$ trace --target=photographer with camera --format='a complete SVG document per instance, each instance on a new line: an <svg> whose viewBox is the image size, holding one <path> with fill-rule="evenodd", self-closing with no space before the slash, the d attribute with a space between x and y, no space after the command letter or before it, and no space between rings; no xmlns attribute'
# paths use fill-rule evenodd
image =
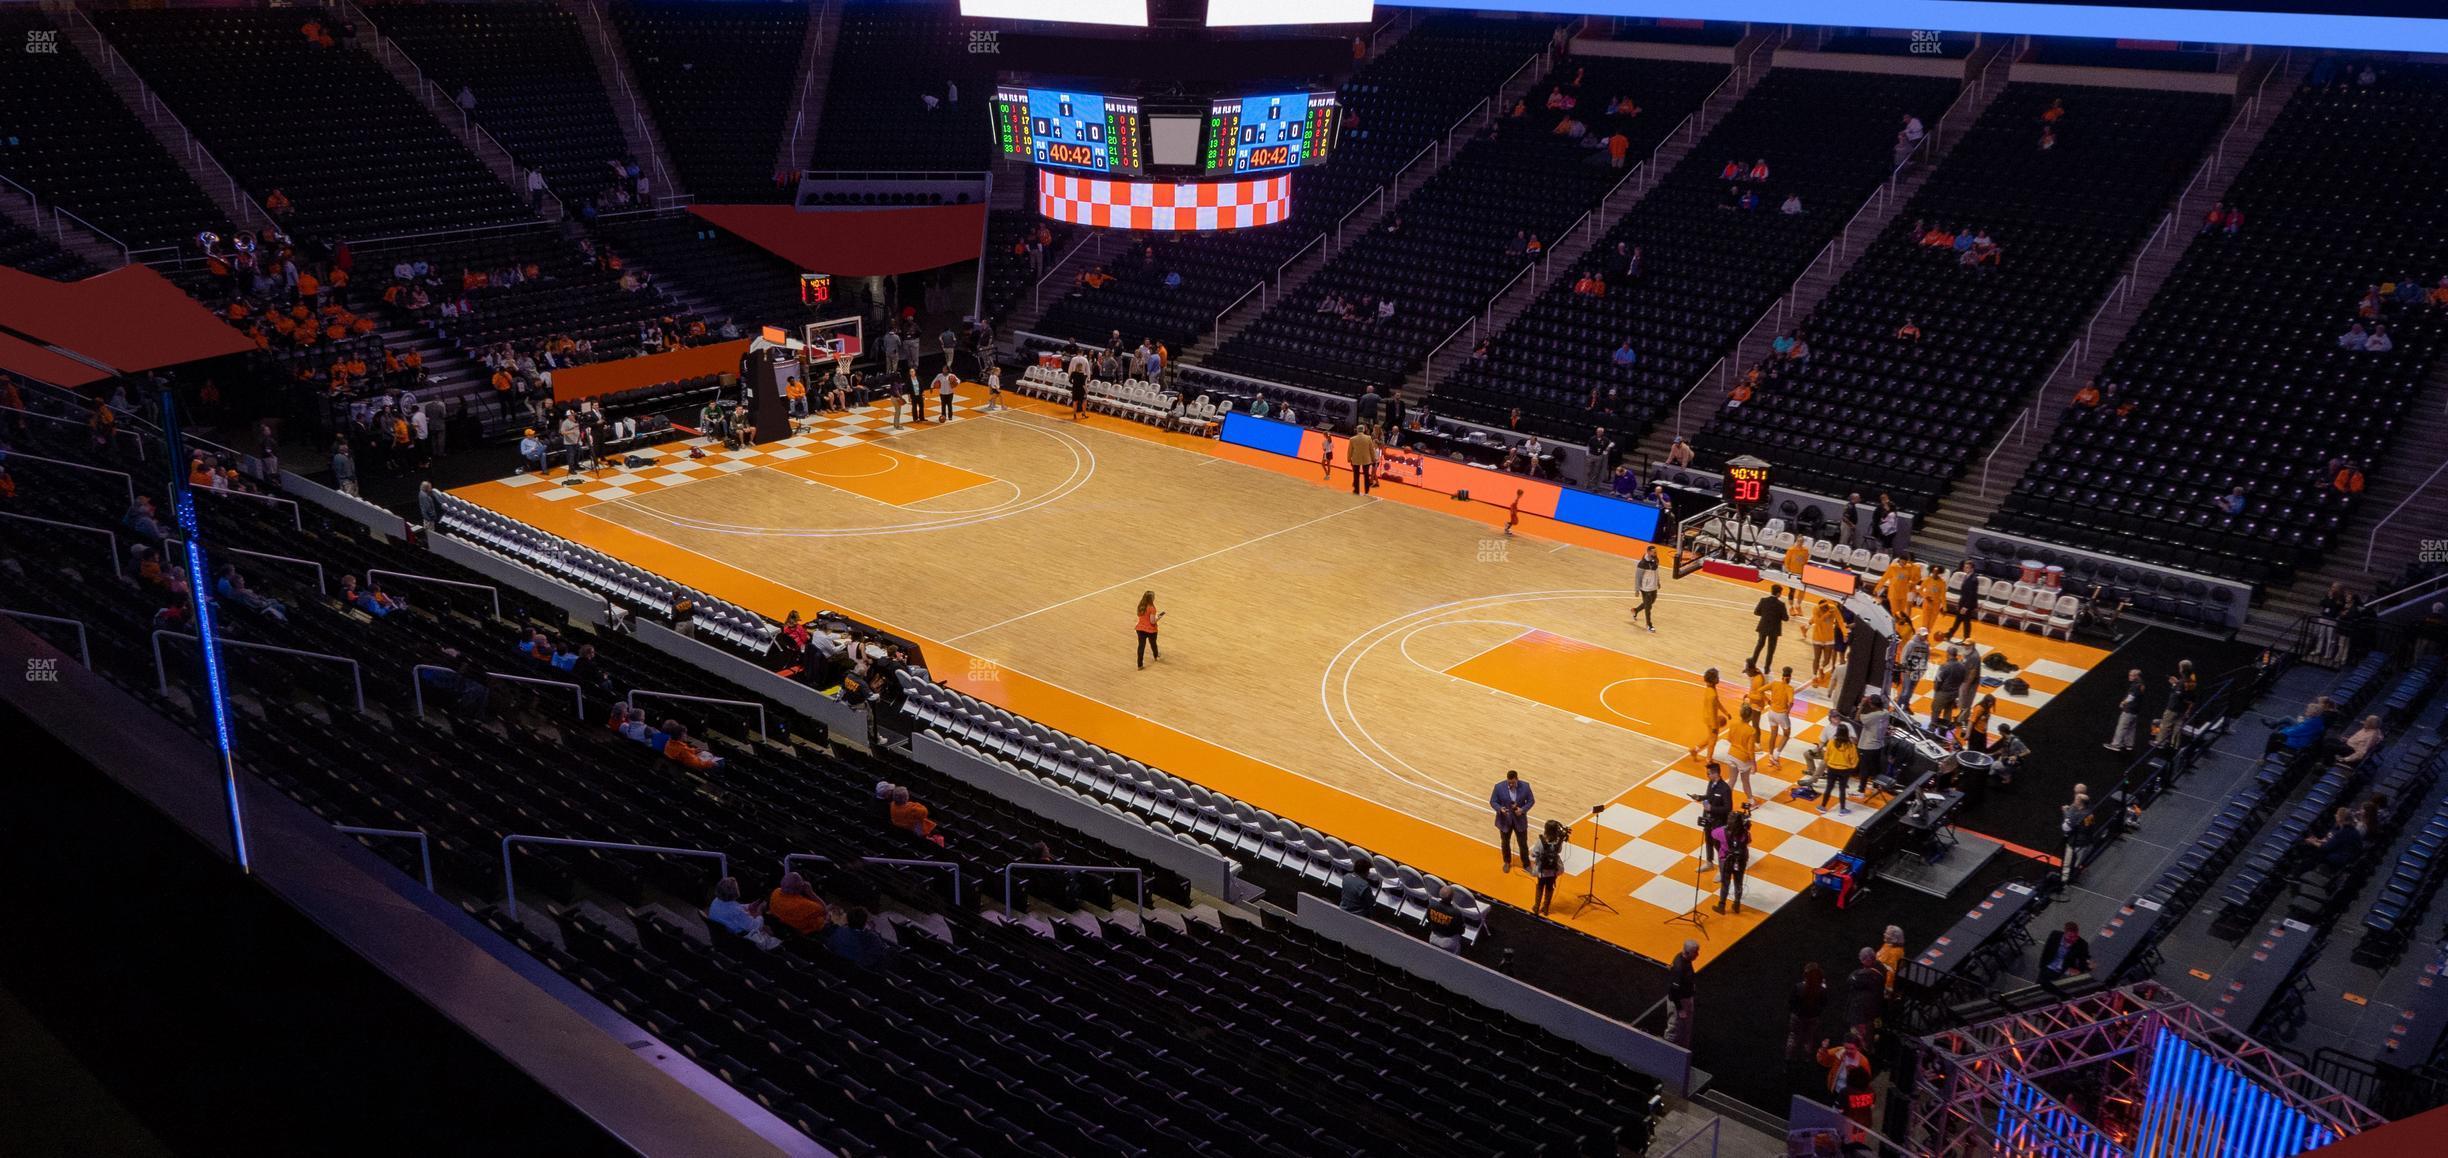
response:
<svg viewBox="0 0 2448 1158"><path fill-rule="evenodd" d="M1727 900L1730 893L1734 913L1742 913L1742 900L1751 836L1751 817L1758 803L1750 802L1729 815L1716 835L1720 843L1718 900L1714 910L1721 914L1727 912Z"/></svg>

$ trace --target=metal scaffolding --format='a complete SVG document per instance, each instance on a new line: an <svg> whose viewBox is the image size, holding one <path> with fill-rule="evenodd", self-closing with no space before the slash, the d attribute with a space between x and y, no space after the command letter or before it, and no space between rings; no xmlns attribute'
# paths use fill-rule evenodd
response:
<svg viewBox="0 0 2448 1158"><path fill-rule="evenodd" d="M2097 1158L2131 1154L2132 1133L2110 1114L2077 1112L2060 1101L2058 1092L2078 1084L2096 1094L2099 1105L2142 1106L2155 1042L2163 1030L2206 1054L2220 1066L2267 1092L2314 1124L2344 1137L2382 1124L2383 1117L2316 1078L2278 1053L2153 982L2144 982L1929 1035L1918 1042L1919 1067L1910 1108L1908 1145L1931 1158L1987 1158L1991 1155L2038 1155Z"/></svg>

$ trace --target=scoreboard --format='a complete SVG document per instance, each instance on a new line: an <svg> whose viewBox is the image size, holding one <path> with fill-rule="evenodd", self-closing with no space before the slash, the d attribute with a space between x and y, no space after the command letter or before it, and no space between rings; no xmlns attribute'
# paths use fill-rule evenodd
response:
<svg viewBox="0 0 2448 1158"><path fill-rule="evenodd" d="M1198 105L1177 112L1160 100L1156 120L1168 126L1188 122L1178 135L1166 136L1179 160L1159 163L1155 168L1168 174L1217 176L1260 173L1324 163L1340 127L1340 108L1333 92L1293 92L1209 100L1204 124L1199 123ZM1049 168L1100 175L1137 176L1149 172L1149 121L1139 97L1006 83L995 87L991 107L997 154Z"/></svg>
<svg viewBox="0 0 2448 1158"><path fill-rule="evenodd" d="M1202 160L1207 174L1248 173L1318 164L1325 160L1335 134L1339 110L1333 93L1289 93L1214 100L1211 105Z"/></svg>
<svg viewBox="0 0 2448 1158"><path fill-rule="evenodd" d="M1144 136L1141 109L1136 97L1059 90L998 86L992 103L998 151L1004 155L1028 159L1042 166L1133 176L1143 171Z"/></svg>

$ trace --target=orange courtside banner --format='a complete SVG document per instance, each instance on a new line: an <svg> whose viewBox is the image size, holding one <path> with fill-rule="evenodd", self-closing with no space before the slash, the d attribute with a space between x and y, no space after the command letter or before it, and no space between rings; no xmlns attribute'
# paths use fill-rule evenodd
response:
<svg viewBox="0 0 2448 1158"><path fill-rule="evenodd" d="M552 372L553 397L556 402L575 401L688 378L737 372L740 359L751 346L752 339L739 339L690 348L556 370Z"/></svg>

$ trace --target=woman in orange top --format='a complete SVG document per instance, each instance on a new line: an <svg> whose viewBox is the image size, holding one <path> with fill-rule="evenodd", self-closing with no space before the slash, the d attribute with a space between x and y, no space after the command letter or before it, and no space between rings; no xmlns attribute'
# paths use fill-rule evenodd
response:
<svg viewBox="0 0 2448 1158"><path fill-rule="evenodd" d="M1805 592L1801 580L1810 557L1810 547L1808 541L1797 536L1793 544L1785 550L1782 561L1782 569L1795 580L1787 587L1790 612L1798 617L1805 599Z"/></svg>
<svg viewBox="0 0 2448 1158"><path fill-rule="evenodd" d="M1728 715L1719 694L1720 677L1717 669L1709 668L1702 675L1703 688L1700 715L1704 730L1703 737L1689 750L1692 759L1704 761L1711 758L1719 735L1728 721Z"/></svg>
<svg viewBox="0 0 2448 1158"><path fill-rule="evenodd" d="M1813 650L1812 683L1817 684L1832 671L1835 665L1835 643L1840 616L1833 601L1822 601L1814 605L1807 629L1807 638Z"/></svg>
<svg viewBox="0 0 2448 1158"><path fill-rule="evenodd" d="M1158 625L1164 614L1156 609L1153 590L1144 592L1137 605L1136 616L1136 631L1138 643L1137 666L1142 670L1149 658L1161 659L1158 643Z"/></svg>
<svg viewBox="0 0 2448 1158"><path fill-rule="evenodd" d="M1728 735L1727 766L1730 770L1729 782L1740 790L1746 799L1756 801L1757 797L1753 788L1752 775L1755 768L1760 737L1757 727L1747 720L1735 722Z"/></svg>
<svg viewBox="0 0 2448 1158"><path fill-rule="evenodd" d="M1794 669L1788 666L1781 669L1777 678L1768 684L1766 691L1767 706L1762 718L1769 753L1776 758L1781 767L1783 749L1790 740L1792 731L1791 716L1796 694L1792 681Z"/></svg>
<svg viewBox="0 0 2448 1158"><path fill-rule="evenodd" d="M1921 602L1918 612L1919 627L1922 634L1934 636L1945 611L1948 591L1946 577L1933 567L1926 572L1919 585Z"/></svg>

